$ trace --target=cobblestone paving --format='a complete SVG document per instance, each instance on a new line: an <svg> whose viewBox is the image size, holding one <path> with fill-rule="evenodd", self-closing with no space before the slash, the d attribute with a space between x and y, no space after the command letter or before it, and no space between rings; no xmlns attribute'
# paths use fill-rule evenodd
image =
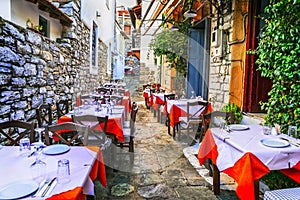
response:
<svg viewBox="0 0 300 200"><path fill-rule="evenodd" d="M183 154L183 148L187 147L175 141L168 135L166 126L157 122L157 119L153 117L153 113L144 107L142 98L133 98L133 101L137 101L139 105L139 109L136 122L137 134L135 140L135 149L133 165L128 169L122 168L117 170L107 167L107 188L103 188L97 181L95 184L96 188L95 195L95 199L124 199L128 200L151 199L207 199L211 200L218 199L229 199L231 200L238 199L234 191L229 191L221 190L221 195L217 196L213 194L211 186L204 178L200 176ZM126 182L125 186L133 186L129 189L129 187L121 188L122 192L130 191L130 193L123 196L117 196L113 194L117 185ZM123 165L130 166L128 159L126 160L127 155L123 154L123 158L118 157Z"/></svg>

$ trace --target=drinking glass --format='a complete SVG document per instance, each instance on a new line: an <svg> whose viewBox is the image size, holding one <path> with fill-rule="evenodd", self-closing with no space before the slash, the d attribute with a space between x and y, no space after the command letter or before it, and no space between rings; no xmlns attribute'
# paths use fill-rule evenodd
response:
<svg viewBox="0 0 300 200"><path fill-rule="evenodd" d="M288 135L295 138L298 138L297 131L297 126L289 126L288 129Z"/></svg>
<svg viewBox="0 0 300 200"><path fill-rule="evenodd" d="M69 160L65 159L62 159L58 161L57 172L57 180L59 184L66 183L70 181L70 164Z"/></svg>
<svg viewBox="0 0 300 200"><path fill-rule="evenodd" d="M270 125L264 125L263 127L263 131L264 135L270 135L271 133L272 126Z"/></svg>
<svg viewBox="0 0 300 200"><path fill-rule="evenodd" d="M36 142L32 145L40 147L41 146L47 146L43 143L42 138L42 134L44 133L45 129L44 127L39 127L41 128L35 128L35 132L37 132L38 136L38 142Z"/></svg>
<svg viewBox="0 0 300 200"><path fill-rule="evenodd" d="M191 95L190 99L195 99L196 97L195 96L195 92L193 91L191 91Z"/></svg>
<svg viewBox="0 0 300 200"><path fill-rule="evenodd" d="M32 178L36 181L40 183L41 182L47 178L47 165L46 163L42 161L40 157L42 148L40 147L36 147L36 150L34 154L33 154L35 157L35 161L31 164L30 169L31 167Z"/></svg>
<svg viewBox="0 0 300 200"><path fill-rule="evenodd" d="M29 138L22 138L19 143L19 149L21 153L22 156L26 156L25 157L30 155L31 151L30 141Z"/></svg>

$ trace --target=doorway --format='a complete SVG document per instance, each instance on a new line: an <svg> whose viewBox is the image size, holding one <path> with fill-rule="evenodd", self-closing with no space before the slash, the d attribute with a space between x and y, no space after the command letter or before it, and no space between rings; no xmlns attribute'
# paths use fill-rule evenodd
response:
<svg viewBox="0 0 300 200"><path fill-rule="evenodd" d="M272 81L268 78L262 77L260 71L257 71L258 65L254 62L256 62L257 56L253 54L246 54L245 74L244 83L243 111L248 112L265 112L261 109L260 102L266 102L269 98L268 93L271 89L272 85ZM249 50L253 50L257 48L260 34L262 33L262 29L264 25L264 20L257 16L264 16L264 8L269 4L269 0L249 0L249 14L248 29L246 49Z"/></svg>
<svg viewBox="0 0 300 200"><path fill-rule="evenodd" d="M196 96L200 96L207 100L208 98L208 81L209 69L209 65L210 33L210 19L207 18L197 23L191 28L189 29L188 50L188 62L187 85L187 94L189 98L191 95L191 91L194 91Z"/></svg>

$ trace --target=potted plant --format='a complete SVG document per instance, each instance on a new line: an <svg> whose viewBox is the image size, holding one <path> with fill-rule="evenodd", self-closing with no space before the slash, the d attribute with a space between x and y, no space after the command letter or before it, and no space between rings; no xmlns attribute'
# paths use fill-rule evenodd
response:
<svg viewBox="0 0 300 200"><path fill-rule="evenodd" d="M42 33L43 27L44 26L39 25L35 25L29 17L26 22L26 25L27 29L31 30L42 35L44 35L43 31Z"/></svg>
<svg viewBox="0 0 300 200"><path fill-rule="evenodd" d="M240 107L233 103L230 103L226 104L223 108L222 106L221 111L228 112L232 112L234 116L234 124L239 124L241 121L243 117L242 118L242 113ZM226 121L227 125L231 119L227 119L227 123Z"/></svg>

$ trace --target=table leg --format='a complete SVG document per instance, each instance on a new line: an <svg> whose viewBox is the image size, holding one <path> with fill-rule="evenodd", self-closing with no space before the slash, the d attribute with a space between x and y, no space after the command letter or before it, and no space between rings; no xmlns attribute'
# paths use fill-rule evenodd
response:
<svg viewBox="0 0 300 200"><path fill-rule="evenodd" d="M166 121L168 129L168 133L171 137L170 126L170 122L168 114L166 117Z"/></svg>
<svg viewBox="0 0 300 200"><path fill-rule="evenodd" d="M220 193L220 172L215 164L213 164L213 191L215 195L221 194Z"/></svg>
<svg viewBox="0 0 300 200"><path fill-rule="evenodd" d="M259 200L259 180L254 180L254 185L255 199L258 200Z"/></svg>

